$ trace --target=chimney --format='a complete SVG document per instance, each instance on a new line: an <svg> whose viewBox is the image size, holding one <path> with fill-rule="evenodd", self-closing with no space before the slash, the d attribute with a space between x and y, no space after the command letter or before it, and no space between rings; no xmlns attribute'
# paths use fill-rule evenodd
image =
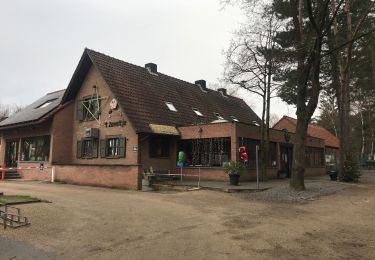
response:
<svg viewBox="0 0 375 260"><path fill-rule="evenodd" d="M227 96L227 90L224 88L220 88L216 90L221 93L223 96Z"/></svg>
<svg viewBox="0 0 375 260"><path fill-rule="evenodd" d="M146 65L145 63L145 68L151 73L155 73L156 75L157 71L157 64L153 63L147 63Z"/></svg>
<svg viewBox="0 0 375 260"><path fill-rule="evenodd" d="M206 90L206 81L204 80L199 80L195 81L195 84L199 86L202 90Z"/></svg>

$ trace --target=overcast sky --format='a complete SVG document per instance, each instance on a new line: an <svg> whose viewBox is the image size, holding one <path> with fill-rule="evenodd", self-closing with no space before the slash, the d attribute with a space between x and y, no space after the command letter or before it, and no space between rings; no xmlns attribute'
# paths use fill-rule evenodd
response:
<svg viewBox="0 0 375 260"><path fill-rule="evenodd" d="M222 53L227 47L234 31L245 19L241 11L236 7L227 7L223 11L218 0L124 0L120 1L68 0L55 1L47 0L13 0L1 2L0 11L1 36L0 47L0 81L1 86L0 103L26 105L49 92L66 88L77 65L84 48L87 47L120 59L142 66L150 61L156 63L160 72L191 82L200 79L205 79L209 85L215 84L222 77L224 58ZM294 109L279 101L275 101L272 112L280 116L284 114L294 116ZM237 94L246 100L251 107L260 115L261 109L261 101L247 93L241 92Z"/></svg>

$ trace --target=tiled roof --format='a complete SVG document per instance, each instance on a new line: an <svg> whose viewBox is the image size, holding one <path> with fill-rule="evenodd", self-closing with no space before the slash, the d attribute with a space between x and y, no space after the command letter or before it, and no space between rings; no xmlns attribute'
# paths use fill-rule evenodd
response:
<svg viewBox="0 0 375 260"><path fill-rule="evenodd" d="M339 148L339 139L327 130L324 128L313 124L309 124L308 127L308 135L312 137L320 138L325 140L325 146L336 148ZM281 130L285 128L286 129L291 132L295 133L296 129L297 120L293 118L286 116L285 116L279 120L273 127L275 129Z"/></svg>
<svg viewBox="0 0 375 260"><path fill-rule="evenodd" d="M20 124L32 122L37 121L44 117L59 106L65 90L62 90L50 93L49 93L44 96L11 116L0 122L0 128L13 126L17 126Z"/></svg>
<svg viewBox="0 0 375 260"><path fill-rule="evenodd" d="M204 93L197 85L160 73L152 74L145 68L128 63L89 49L85 49L78 66L74 74L62 101L64 102L73 99L78 91L82 83L87 72L92 64L95 66L103 77L131 122L138 132L152 132L149 126L151 124L175 126L188 125L200 123L210 123L218 118L214 113L218 113L230 122L231 116L235 116L239 121L250 124L254 121L260 124L260 119L254 112L242 99L231 96L223 96L220 92L209 89ZM178 112L170 111L164 102L171 102ZM192 108L196 108L205 116L199 117L193 112Z"/></svg>

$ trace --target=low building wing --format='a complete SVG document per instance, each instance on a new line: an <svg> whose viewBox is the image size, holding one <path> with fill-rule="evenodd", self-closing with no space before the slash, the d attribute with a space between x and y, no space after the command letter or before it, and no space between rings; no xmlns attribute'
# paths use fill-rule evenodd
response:
<svg viewBox="0 0 375 260"><path fill-rule="evenodd" d="M0 128L15 126L17 126L20 124L25 124L29 123L36 122L45 118L59 106L63 97L65 90L61 90L55 92L49 93L32 103L13 115L7 118L0 122Z"/></svg>
<svg viewBox="0 0 375 260"><path fill-rule="evenodd" d="M314 137L322 139L325 141L325 146L333 148L339 148L340 144L339 143L339 139L327 130L324 128L313 124L309 124L308 129L308 135L312 137ZM286 116L285 116L277 122L273 127L273 129L281 130L286 129L290 132L295 133L296 130L297 120L293 118Z"/></svg>

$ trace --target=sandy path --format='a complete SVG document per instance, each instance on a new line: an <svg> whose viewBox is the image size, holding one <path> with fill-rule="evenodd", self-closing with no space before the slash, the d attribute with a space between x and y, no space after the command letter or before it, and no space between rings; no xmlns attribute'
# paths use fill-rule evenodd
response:
<svg viewBox="0 0 375 260"><path fill-rule="evenodd" d="M32 223L31 227L15 230L0 230L0 246L2 238L26 242L58 258L65 259L228 259L270 259L274 258L287 259L312 258L310 259L344 258L351 259L356 258L371 259L375 258L375 184L366 184L354 185L337 194L324 197L306 204L294 204L248 201L233 195L211 191L201 191L161 194L68 185L46 184L31 182L7 182L0 184L0 189L8 194L18 194L33 195L53 202L23 205L22 209Z"/></svg>

